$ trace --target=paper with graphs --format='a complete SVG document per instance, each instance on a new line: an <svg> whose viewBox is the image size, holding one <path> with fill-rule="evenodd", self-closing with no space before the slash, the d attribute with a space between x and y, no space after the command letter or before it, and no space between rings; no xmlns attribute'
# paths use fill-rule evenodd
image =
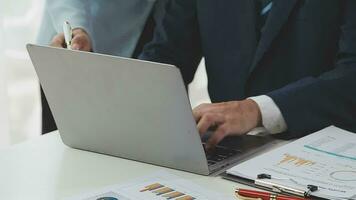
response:
<svg viewBox="0 0 356 200"><path fill-rule="evenodd" d="M171 174L165 171L161 171L154 174L144 177L138 179L130 182L126 184L120 185L110 186L99 191L94 192L86 194L79 195L66 200L149 200L147 199L154 200L230 200L228 199L234 200L233 196L229 197L219 194L203 188L187 180ZM233 194L233 191L230 193Z"/></svg>
<svg viewBox="0 0 356 200"><path fill-rule="evenodd" d="M332 126L283 146L272 151L240 164L228 170L228 174L250 179L255 180L258 174L265 173L272 176L271 182L277 183L299 189L305 190L308 184L319 186L319 190L313 194L320 197L331 199L356 199L356 134L349 132L343 130Z"/></svg>

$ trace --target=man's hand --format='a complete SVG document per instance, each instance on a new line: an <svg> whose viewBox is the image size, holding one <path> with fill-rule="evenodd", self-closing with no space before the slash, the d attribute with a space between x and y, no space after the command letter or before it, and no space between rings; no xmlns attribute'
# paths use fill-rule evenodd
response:
<svg viewBox="0 0 356 200"><path fill-rule="evenodd" d="M208 149L213 147L221 141L225 137L229 135L241 135L245 134L254 128L261 126L262 122L261 114L258 105L252 100L248 99L241 101L234 101L221 103L207 104L202 104L197 107L193 110L193 114L196 121L199 132L201 136L207 132L209 128L216 127L215 131L210 138L207 143L207 147Z"/></svg>
<svg viewBox="0 0 356 200"><path fill-rule="evenodd" d="M74 50L91 51L92 49L92 44L89 36L86 31L80 28L75 28L77 29L73 29L72 48ZM64 35L63 33L60 33L53 37L51 44L51 46L63 48L67 47L66 46Z"/></svg>

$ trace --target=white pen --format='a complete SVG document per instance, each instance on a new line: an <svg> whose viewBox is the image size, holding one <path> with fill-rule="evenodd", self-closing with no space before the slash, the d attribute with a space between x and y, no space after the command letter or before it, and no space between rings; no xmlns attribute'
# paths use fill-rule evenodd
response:
<svg viewBox="0 0 356 200"><path fill-rule="evenodd" d="M72 41L72 29L70 23L67 21L66 20L63 24L63 30L64 34L65 42L67 46L67 49L72 49L71 47L72 43L71 45Z"/></svg>

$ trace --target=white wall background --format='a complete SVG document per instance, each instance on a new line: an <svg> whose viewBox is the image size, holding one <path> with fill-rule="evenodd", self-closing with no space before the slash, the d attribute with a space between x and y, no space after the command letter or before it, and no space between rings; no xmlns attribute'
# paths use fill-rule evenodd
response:
<svg viewBox="0 0 356 200"><path fill-rule="evenodd" d="M43 0L0 0L0 92L0 146L4 146L20 142L32 137L40 134L40 107L39 88L36 76L33 68L26 51L25 44L30 42L34 42L41 18L43 6Z"/></svg>
<svg viewBox="0 0 356 200"><path fill-rule="evenodd" d="M10 144L9 132L8 123L9 125L8 110L7 94L6 85L7 81L6 78L6 70L4 66L4 58L3 54L4 51L2 40L0 39L0 147L3 146ZM0 24L4 23L3 22L1 14L2 13L0 10ZM1 28L0 30L0 38L4 38L3 37L3 32Z"/></svg>
<svg viewBox="0 0 356 200"><path fill-rule="evenodd" d="M0 147L2 147L21 142L30 138L40 135L41 128L40 111L41 113L39 86L35 72L25 48L26 43L35 42L36 35L40 24L44 0L0 0ZM206 91L206 82L205 69L202 64L198 70L195 81L190 86L190 94L192 106L194 107L202 102L209 102L209 98Z"/></svg>

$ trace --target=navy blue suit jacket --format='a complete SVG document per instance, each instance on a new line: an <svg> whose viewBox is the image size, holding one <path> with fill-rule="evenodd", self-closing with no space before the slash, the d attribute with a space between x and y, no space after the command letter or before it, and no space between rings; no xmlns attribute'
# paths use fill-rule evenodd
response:
<svg viewBox="0 0 356 200"><path fill-rule="evenodd" d="M264 27L260 30L256 29L257 16L254 1L250 0L170 0L166 8L166 15L157 25L153 41L148 44L140 57L143 59L173 64L179 67L186 83L191 82L201 57L205 56L208 79L208 89L212 101L217 102L246 99L246 97L265 94L271 97L279 107L288 125L288 136L301 136L333 124L348 129L356 131L356 0L275 0Z"/></svg>

